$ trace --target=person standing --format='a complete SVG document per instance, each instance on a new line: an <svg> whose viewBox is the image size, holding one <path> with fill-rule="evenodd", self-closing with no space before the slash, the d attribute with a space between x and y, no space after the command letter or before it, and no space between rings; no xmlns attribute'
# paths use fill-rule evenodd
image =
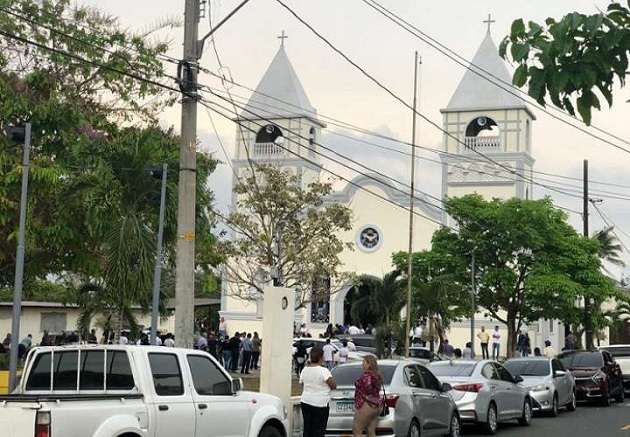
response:
<svg viewBox="0 0 630 437"><path fill-rule="evenodd" d="M383 385L383 379L380 373L376 359L373 355L368 355L363 358L362 366L363 368L363 374L355 381L354 414L352 428L354 437L362 437L365 430L367 437L375 437L378 419L383 403L383 397L381 393L381 388Z"/></svg>
<svg viewBox="0 0 630 437"><path fill-rule="evenodd" d="M551 358L552 358L555 356L555 352L552 346L551 345L551 341L549 340L545 340L544 345L545 343L544 354L545 356Z"/></svg>
<svg viewBox="0 0 630 437"><path fill-rule="evenodd" d="M482 359L488 359L489 357L488 345L490 337L490 336L486 330L485 331L485 326L481 326L481 331L477 333L477 337L479 338L481 347L482 355Z"/></svg>
<svg viewBox="0 0 630 437"><path fill-rule="evenodd" d="M326 343L323 347L323 356L324 364L329 370L333 368L334 358L334 354L336 351L335 347L330 343L330 338L326 338Z"/></svg>
<svg viewBox="0 0 630 437"><path fill-rule="evenodd" d="M226 322L224 317L220 317L219 326L218 328L220 337L226 337L227 335L227 322Z"/></svg>
<svg viewBox="0 0 630 437"><path fill-rule="evenodd" d="M251 361L252 353L252 346L251 333L247 333L246 337L241 340L242 357L241 368L241 374L249 374L250 365Z"/></svg>
<svg viewBox="0 0 630 437"><path fill-rule="evenodd" d="M251 369L258 370L258 363L260 355L262 342L257 332L254 333L252 340L252 352L251 365Z"/></svg>
<svg viewBox="0 0 630 437"><path fill-rule="evenodd" d="M494 328L494 332L492 333L493 345L493 354L492 356L494 360L498 360L500 353L501 339L501 335L499 331L499 326L495 326Z"/></svg>
<svg viewBox="0 0 630 437"><path fill-rule="evenodd" d="M348 362L348 358L350 350L349 350L348 346L348 342L346 339L342 340L342 349L341 347L338 353L338 360L339 364Z"/></svg>
<svg viewBox="0 0 630 437"><path fill-rule="evenodd" d="M310 364L303 369L300 374L299 381L303 386L303 390L300 398L303 421L303 437L324 437L327 425L329 410L330 391L336 388L336 383L331 374L329 369L322 366L324 352L322 348L318 347L312 347L310 351Z"/></svg>
<svg viewBox="0 0 630 437"><path fill-rule="evenodd" d="M239 354L240 349L241 345L241 341L239 332L236 332L234 336L229 340L230 360L230 365L231 363L230 369L232 372L236 372L238 368Z"/></svg>

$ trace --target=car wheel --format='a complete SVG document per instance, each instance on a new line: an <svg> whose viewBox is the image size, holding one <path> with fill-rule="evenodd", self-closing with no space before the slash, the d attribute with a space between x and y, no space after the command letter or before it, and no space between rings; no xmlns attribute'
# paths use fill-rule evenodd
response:
<svg viewBox="0 0 630 437"><path fill-rule="evenodd" d="M524 403L523 408L522 416L518 420L519 425L524 426L530 426L532 421L532 407L529 398L526 398Z"/></svg>
<svg viewBox="0 0 630 437"><path fill-rule="evenodd" d="M282 433L276 428L272 426L267 426L263 427L259 435L259 437L282 437Z"/></svg>
<svg viewBox="0 0 630 437"><path fill-rule="evenodd" d="M557 394L554 394L552 402L552 407L550 411L550 416L552 417L556 417L558 414L558 399Z"/></svg>
<svg viewBox="0 0 630 437"><path fill-rule="evenodd" d="M420 429L417 421L413 420L410 426L407 436L410 437L420 437Z"/></svg>
<svg viewBox="0 0 630 437"><path fill-rule="evenodd" d="M605 391L602 394L601 401L600 401L602 406L607 407L608 407L611 405L611 401L610 394L608 386Z"/></svg>
<svg viewBox="0 0 630 437"><path fill-rule="evenodd" d="M498 424L497 409L495 403L490 403L487 414L486 421L483 425L483 429L486 434L490 435L494 435L497 431Z"/></svg>
<svg viewBox="0 0 630 437"><path fill-rule="evenodd" d="M566 406L567 410L571 412L575 411L577 408L577 401L575 391L573 391L571 397L570 401Z"/></svg>
<svg viewBox="0 0 630 437"><path fill-rule="evenodd" d="M619 391L617 395L615 397L615 401L619 403L624 402L625 396L623 384L622 382L619 387Z"/></svg>
<svg viewBox="0 0 630 437"><path fill-rule="evenodd" d="M450 422L450 427L448 436L451 437L460 437L461 427L459 416L454 412L452 415Z"/></svg>

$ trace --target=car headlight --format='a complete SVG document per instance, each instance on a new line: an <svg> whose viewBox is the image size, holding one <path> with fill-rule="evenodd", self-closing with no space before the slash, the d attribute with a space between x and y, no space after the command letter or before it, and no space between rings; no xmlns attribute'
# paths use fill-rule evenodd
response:
<svg viewBox="0 0 630 437"><path fill-rule="evenodd" d="M605 380L605 376L603 373L599 373L592 376L592 380L596 383L600 383Z"/></svg>
<svg viewBox="0 0 630 437"><path fill-rule="evenodd" d="M544 384L539 384L541 385L537 385L530 388L530 391L535 392L545 391L549 390L550 387L548 385Z"/></svg>

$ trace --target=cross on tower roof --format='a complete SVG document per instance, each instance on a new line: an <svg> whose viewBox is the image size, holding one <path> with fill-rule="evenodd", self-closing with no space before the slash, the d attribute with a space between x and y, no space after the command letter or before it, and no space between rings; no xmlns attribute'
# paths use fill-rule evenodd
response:
<svg viewBox="0 0 630 437"><path fill-rule="evenodd" d="M488 27L487 32L488 36L491 32L491 24L495 22L497 22L491 18L491 14L488 14L488 19L483 21L485 23L487 23Z"/></svg>
<svg viewBox="0 0 630 437"><path fill-rule="evenodd" d="M285 35L285 31L283 29L281 36L276 37L279 39L281 39L281 46L285 45L284 44L284 39L286 39L289 37Z"/></svg>

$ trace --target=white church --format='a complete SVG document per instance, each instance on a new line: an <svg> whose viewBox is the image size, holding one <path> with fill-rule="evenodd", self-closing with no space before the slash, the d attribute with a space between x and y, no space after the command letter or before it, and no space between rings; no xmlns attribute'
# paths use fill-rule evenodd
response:
<svg viewBox="0 0 630 437"><path fill-rule="evenodd" d="M532 150L532 130L535 116L511 85L511 76L488 32L459 84L442 112L444 136L440 156L442 163L442 192L435 197L460 196L475 192L487 198L532 198L532 172L534 161ZM319 119L282 44L239 119L244 125L244 129L237 128L235 154L232 164L236 174L243 175L249 170L246 145L252 160L276 164L300 174L304 184L324 177L320 155L314 152L327 125ZM329 201L343 204L352 209L353 229L338 236L345 242L354 242L355 250L342 252L343 271L380 277L392 270L391 253L408 250L409 194L393 189L399 184L376 174L362 174L329 197ZM227 321L230 334L236 331L261 332L264 313L264 299L244 300L232 297L229 284L223 284L220 313ZM312 305L295 313L296 324L306 323L310 332L316 334L324 331L328 323L344 324L344 302L350 286L330 295L331 301ZM423 194L415 193L414 251L430 248L431 237L441 224L449 224L449 217ZM527 328L534 347L549 338L559 351L564 341L564 326L555 321L541 321ZM462 348L470 338L470 321L452 324L448 337L452 344ZM479 308L474 327L475 334L483 324L488 328L498 324L505 340L508 331ZM280 148L274 141L279 135L286 139ZM474 350L481 351L478 341ZM233 209L237 201L233 195Z"/></svg>

